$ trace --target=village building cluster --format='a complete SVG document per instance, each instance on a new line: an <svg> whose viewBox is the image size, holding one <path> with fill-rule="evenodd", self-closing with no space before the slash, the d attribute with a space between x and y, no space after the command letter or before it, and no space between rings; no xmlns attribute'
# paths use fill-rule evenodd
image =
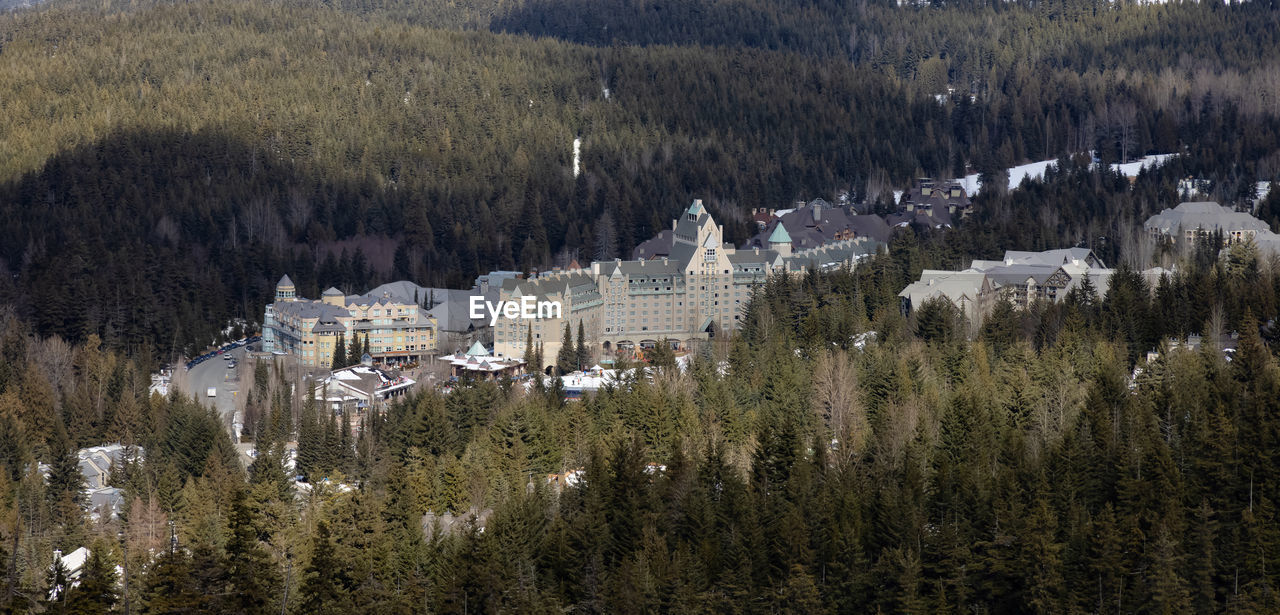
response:
<svg viewBox="0 0 1280 615"><path fill-rule="evenodd" d="M568 326L595 357L637 354L667 342L676 350L732 331L740 325L753 289L774 274L796 275L811 269L825 270L855 265L887 244L896 226L948 227L974 209L962 182L922 178L896 201L896 211L886 216L865 214L818 199L788 209L751 211L758 232L739 247L725 241L723 228L697 199L666 229L636 247L631 258L571 265L527 276L508 270L482 275L469 290L427 288L405 281L382 285L362 295L348 295L330 287L318 300L300 298L287 275L276 286L276 301L265 308L263 342L265 351L294 356L303 367L329 368L340 342L366 344L371 362L387 368L436 356L448 364L451 377L493 379L516 376L554 364ZM977 323L1003 298L1019 308L1062 300L1072 289L1088 284L1097 294L1106 293L1112 272L1089 249L1078 247L1037 252L1007 251L1001 260L975 260L959 271L928 270L899 293L902 313L909 314L933 298L945 298ZM1262 251L1280 253L1280 238L1263 221L1212 202L1190 202L1160 212L1143 225L1148 236L1168 244L1189 245L1219 233L1227 245L1251 240ZM387 377L373 384L374 373L331 374L324 382L321 400L348 406L355 397L374 404ZM514 317L513 304L555 305L557 309L534 318ZM543 365L525 365L528 356L540 356ZM482 314L474 312L478 301L493 311ZM352 384L367 381L358 394Z"/></svg>

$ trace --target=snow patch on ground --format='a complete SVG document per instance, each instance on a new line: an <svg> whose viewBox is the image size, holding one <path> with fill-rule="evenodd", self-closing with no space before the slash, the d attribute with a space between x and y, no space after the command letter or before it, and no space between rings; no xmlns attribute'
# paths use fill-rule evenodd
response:
<svg viewBox="0 0 1280 615"><path fill-rule="evenodd" d="M1019 187L1023 180L1029 177L1035 180L1042 180L1048 168L1056 167L1057 159L1052 159L1019 165L1008 169L1008 189L1013 190ZM1109 165L1112 169L1119 172L1128 177L1136 177L1142 169L1158 167L1179 154L1156 154L1145 156L1138 160L1127 163ZM967 194L971 197L975 196L980 190L982 185L978 174L971 174L964 177L961 182Z"/></svg>
<svg viewBox="0 0 1280 615"><path fill-rule="evenodd" d="M1136 177L1142 169L1158 167L1177 154L1157 154L1155 155L1148 155L1137 161L1120 164L1110 164L1111 169L1119 172L1127 177Z"/></svg>
<svg viewBox="0 0 1280 615"><path fill-rule="evenodd" d="M1035 180L1043 180L1046 170L1051 167L1056 167L1056 159L1025 164L1013 167L1008 170L1009 178L1008 187L1009 191L1015 189L1022 184L1023 179L1029 177Z"/></svg>

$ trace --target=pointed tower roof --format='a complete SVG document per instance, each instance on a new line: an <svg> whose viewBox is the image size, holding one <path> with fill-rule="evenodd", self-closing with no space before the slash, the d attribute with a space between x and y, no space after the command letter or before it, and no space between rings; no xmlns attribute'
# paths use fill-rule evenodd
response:
<svg viewBox="0 0 1280 615"><path fill-rule="evenodd" d="M778 243L791 243L792 239L782 223L779 222L767 241L771 244Z"/></svg>
<svg viewBox="0 0 1280 615"><path fill-rule="evenodd" d="M282 277L277 284L277 287L290 287L294 286L294 284L287 274L282 276Z"/></svg>
<svg viewBox="0 0 1280 615"><path fill-rule="evenodd" d="M470 357L479 356L487 356L488 352L482 344L477 340L466 353L466 356Z"/></svg>
<svg viewBox="0 0 1280 615"><path fill-rule="evenodd" d="M695 199L687 210L687 214L695 217L699 215L704 212L701 199Z"/></svg>
<svg viewBox="0 0 1280 615"><path fill-rule="evenodd" d="M330 287L322 293L322 296L344 296L344 293L335 287Z"/></svg>

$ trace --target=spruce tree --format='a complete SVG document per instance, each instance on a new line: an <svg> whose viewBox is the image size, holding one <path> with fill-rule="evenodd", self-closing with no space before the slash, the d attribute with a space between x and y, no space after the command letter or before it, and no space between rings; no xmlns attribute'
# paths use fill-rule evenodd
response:
<svg viewBox="0 0 1280 615"><path fill-rule="evenodd" d="M280 572L265 549L261 545L258 538L259 532L250 509L245 491L240 489L233 494L229 521L231 534L226 546L228 592L223 601L222 611L266 615L279 609L275 602L280 588Z"/></svg>
<svg viewBox="0 0 1280 615"><path fill-rule="evenodd" d="M143 577L143 587L141 591L140 612L144 615L199 612L201 608L210 599L201 594L194 577L191 558L183 549L163 552L148 569Z"/></svg>
<svg viewBox="0 0 1280 615"><path fill-rule="evenodd" d="M676 361L674 352L668 339L663 338L651 349L645 352L651 366L655 368L668 370L676 368Z"/></svg>
<svg viewBox="0 0 1280 615"><path fill-rule="evenodd" d="M68 571L61 557L55 554L54 560L47 572L45 579L45 593L43 597L46 603L46 609L52 613L60 613L65 611L65 603L69 589Z"/></svg>
<svg viewBox="0 0 1280 615"><path fill-rule="evenodd" d="M298 423L298 444L295 469L297 474L310 478L311 473L317 470L323 446L322 429L317 413L314 395L308 395L304 400Z"/></svg>
<svg viewBox="0 0 1280 615"><path fill-rule="evenodd" d="M339 332L332 358L331 369L336 370L345 367L345 362L347 359L347 351L345 341L345 335Z"/></svg>
<svg viewBox="0 0 1280 615"><path fill-rule="evenodd" d="M51 501L57 501L67 494L78 499L84 490L83 477L80 471L77 453L68 439L64 429L55 429L53 440L49 449L51 455L47 494Z"/></svg>
<svg viewBox="0 0 1280 615"><path fill-rule="evenodd" d="M358 333L355 333L348 350L347 365L359 365L361 360L361 341Z"/></svg>
<svg viewBox="0 0 1280 615"><path fill-rule="evenodd" d="M104 547L95 544L81 572L78 585L67 593L64 612L68 614L85 615L107 615L119 599L116 589L117 577L114 564L103 555Z"/></svg>
<svg viewBox="0 0 1280 615"><path fill-rule="evenodd" d="M566 320L560 348L557 355L556 366L559 374L562 375L574 371L574 366L576 362L576 354L574 347L571 328L569 322Z"/></svg>
<svg viewBox="0 0 1280 615"><path fill-rule="evenodd" d="M589 353L587 349L585 338L583 321L579 319L577 335L577 343L575 351L575 358L577 365L577 369L582 370L587 367L590 360Z"/></svg>
<svg viewBox="0 0 1280 615"><path fill-rule="evenodd" d="M303 579L299 589L300 595L296 607L296 613L311 615L331 614L335 615L352 612L355 606L351 602L351 581L346 572L346 567L336 556L328 525L325 521L320 521L316 527L311 558L303 574Z"/></svg>
<svg viewBox="0 0 1280 615"><path fill-rule="evenodd" d="M28 462L29 451L25 435L18 421L7 413L0 411L0 470L6 473L9 481L15 483L19 481Z"/></svg>
<svg viewBox="0 0 1280 615"><path fill-rule="evenodd" d="M527 368L525 369L531 373L535 370L540 368L540 366L535 366L536 352L533 342L533 337L532 326L527 326L527 333L523 359Z"/></svg>

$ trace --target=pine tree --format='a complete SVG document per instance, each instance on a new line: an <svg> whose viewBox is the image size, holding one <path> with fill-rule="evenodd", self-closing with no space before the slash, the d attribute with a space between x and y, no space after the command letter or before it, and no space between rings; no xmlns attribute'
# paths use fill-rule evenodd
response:
<svg viewBox="0 0 1280 615"><path fill-rule="evenodd" d="M1147 603L1151 608L1151 612L1165 614L1188 613L1192 612L1190 595L1184 579L1179 572L1181 565L1181 558L1176 544L1166 527L1162 524L1150 549L1152 551L1147 583L1150 594Z"/></svg>
<svg viewBox="0 0 1280 615"><path fill-rule="evenodd" d="M228 594L223 602L223 612L231 612L266 615L278 610L275 604L280 584L280 572L260 543L256 526L244 490L237 490L232 497L230 517L230 538L226 546Z"/></svg>
<svg viewBox="0 0 1280 615"><path fill-rule="evenodd" d="M556 366L559 375L565 375L575 370L576 354L574 347L571 328L569 323L566 319L561 345L557 355Z"/></svg>
<svg viewBox="0 0 1280 615"><path fill-rule="evenodd" d="M658 369L668 370L676 368L676 361L674 352L668 339L663 338L651 349L646 352L646 356L649 360L650 365Z"/></svg>
<svg viewBox="0 0 1280 615"><path fill-rule="evenodd" d="M29 450L27 444L27 439L19 423L7 411L0 409L0 470L6 473L9 482L15 483L19 481L28 462ZM4 394L0 393L0 408L4 405L3 399Z"/></svg>
<svg viewBox="0 0 1280 615"><path fill-rule="evenodd" d="M313 541L312 557L305 570L300 588L300 599L296 604L296 613L309 615L338 614L353 612L355 606L351 602L350 587L351 581L348 577L344 563L338 560L335 554L328 524L321 520L317 525Z"/></svg>
<svg viewBox="0 0 1280 615"><path fill-rule="evenodd" d="M1123 596L1126 573L1123 552L1123 544L1117 524L1116 515L1109 501L1093 522L1093 531L1090 542L1091 564L1093 575L1098 588L1098 612L1123 612Z"/></svg>
<svg viewBox="0 0 1280 615"><path fill-rule="evenodd" d="M527 332L523 359L525 363L525 368L528 372L532 373L537 370L541 369L541 366L535 364L537 357L537 353L533 341L532 325L527 325L526 333Z"/></svg>
<svg viewBox="0 0 1280 615"><path fill-rule="evenodd" d="M117 575L113 564L103 556L104 548L99 545L93 548L81 572L78 586L70 590L67 594L65 612L69 614L84 615L104 615L110 612L119 598L116 592Z"/></svg>
<svg viewBox="0 0 1280 615"><path fill-rule="evenodd" d="M1057 519L1046 498L1040 498L1032 505L1030 515L1022 532L1025 542L1022 555L1022 569L1026 574L1028 589L1025 602L1029 612L1042 613L1055 613L1061 610L1063 583L1061 565L1061 555L1062 545L1056 541Z"/></svg>
<svg viewBox="0 0 1280 615"><path fill-rule="evenodd" d="M346 360L346 365L359 365L361 361L361 341L357 331L354 335L348 350L348 356Z"/></svg>
<svg viewBox="0 0 1280 615"><path fill-rule="evenodd" d="M336 370L344 367L347 359L347 352L344 333L339 333L333 354L332 359L331 369Z"/></svg>
<svg viewBox="0 0 1280 615"><path fill-rule="evenodd" d="M589 365L590 359L589 353L586 345L583 321L579 319L577 335L576 356L575 358L578 370L584 369Z"/></svg>
<svg viewBox="0 0 1280 615"><path fill-rule="evenodd" d="M774 612L781 614L793 614L797 615L822 613L826 611L822 602L821 597L812 575L801 564L793 564L786 581L778 595L777 607Z"/></svg>
<svg viewBox="0 0 1280 615"><path fill-rule="evenodd" d="M77 453L68 439L65 430L55 429L50 451L51 456L47 494L51 501L56 501L67 495L78 499L84 490L83 477L80 471Z"/></svg>
<svg viewBox="0 0 1280 615"><path fill-rule="evenodd" d="M304 399L298 422L298 440L295 469L297 475L310 477L312 473L318 470L323 448L323 434L316 408L316 403L314 395L307 395Z"/></svg>
<svg viewBox="0 0 1280 615"><path fill-rule="evenodd" d="M194 578L191 558L184 550L171 550L161 554L147 570L143 578L143 587L141 592L140 611L143 615L153 615L200 612L210 598L201 594Z"/></svg>
<svg viewBox="0 0 1280 615"><path fill-rule="evenodd" d="M68 577L69 573L60 555L56 553L54 560L45 577L45 585L46 591L44 596L48 612L59 613L64 612L67 595L70 589Z"/></svg>

